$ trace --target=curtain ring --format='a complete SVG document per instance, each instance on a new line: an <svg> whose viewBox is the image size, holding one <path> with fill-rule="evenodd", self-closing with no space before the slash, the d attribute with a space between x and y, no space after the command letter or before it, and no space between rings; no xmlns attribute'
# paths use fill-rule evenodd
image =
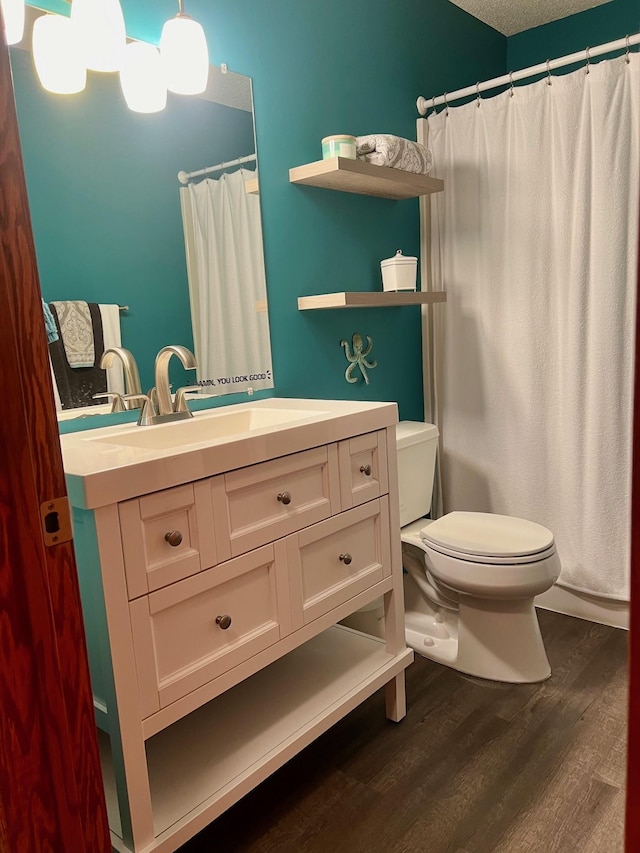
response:
<svg viewBox="0 0 640 853"><path fill-rule="evenodd" d="M587 47L585 52L586 60L585 70L585 74L589 74L590 72L590 49L591 48Z"/></svg>
<svg viewBox="0 0 640 853"><path fill-rule="evenodd" d="M552 85L551 75L550 68L550 59L546 59L547 79L547 85L550 86Z"/></svg>
<svg viewBox="0 0 640 853"><path fill-rule="evenodd" d="M432 115L436 113L435 96L432 96L432 108L434 112Z"/></svg>
<svg viewBox="0 0 640 853"><path fill-rule="evenodd" d="M444 93L445 109L445 114L448 118L449 112L449 107L447 97L447 92Z"/></svg>
<svg viewBox="0 0 640 853"><path fill-rule="evenodd" d="M509 72L510 86L510 97L514 96L513 72Z"/></svg>
<svg viewBox="0 0 640 853"><path fill-rule="evenodd" d="M626 43L626 47L625 60L626 64L630 64L630 52L629 35L626 35L625 39Z"/></svg>
<svg viewBox="0 0 640 853"><path fill-rule="evenodd" d="M480 108L481 102L481 100L479 88L479 82L477 82L476 85L477 105L478 108Z"/></svg>

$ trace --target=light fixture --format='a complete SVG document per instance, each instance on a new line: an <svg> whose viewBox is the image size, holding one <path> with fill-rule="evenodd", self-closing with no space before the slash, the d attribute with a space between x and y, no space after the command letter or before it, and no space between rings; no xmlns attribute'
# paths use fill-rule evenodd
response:
<svg viewBox="0 0 640 853"><path fill-rule="evenodd" d="M78 40L84 53L85 64L88 69L105 72L119 71L122 56L126 43L126 34L124 18L119 0L73 0L71 10L71 20L76 28Z"/></svg>
<svg viewBox="0 0 640 853"><path fill-rule="evenodd" d="M132 42L127 44L123 56L120 71L120 81L123 94L128 107L133 111L144 113L152 113L161 111L165 108L167 100L167 89L164 81L160 56L158 49L150 44L142 42Z"/></svg>
<svg viewBox="0 0 640 853"><path fill-rule="evenodd" d="M184 12L183 0L178 0L179 13L175 17L164 24L160 41L160 54L167 88L174 93L186 95L200 94L205 91L208 79L209 63L208 50L203 27Z"/></svg>
<svg viewBox="0 0 640 853"><path fill-rule="evenodd" d="M73 94L84 90L86 82L86 70L75 29L69 18L51 14L46 14L36 19L33 28L33 39L32 50L35 67L42 86L47 90L56 94Z"/></svg>
<svg viewBox="0 0 640 853"><path fill-rule="evenodd" d="M19 43L22 39L24 30L25 14L25 5L24 0L1 0L2 15L4 23L5 38L7 45L11 45Z"/></svg>

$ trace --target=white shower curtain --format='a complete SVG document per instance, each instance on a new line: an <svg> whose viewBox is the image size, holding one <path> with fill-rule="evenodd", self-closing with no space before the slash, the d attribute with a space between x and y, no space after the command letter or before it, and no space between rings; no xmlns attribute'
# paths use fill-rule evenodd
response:
<svg viewBox="0 0 640 853"><path fill-rule="evenodd" d="M632 400L640 155L640 56L634 53L561 76L554 76L491 98L442 111L429 117L429 140L434 160L433 174L445 180L445 191L435 197L431 226L433 286L447 290L439 365L444 447L443 470L445 509L484 511L520 516L542 523L554 532L562 564L561 584L613 598L628 599Z"/></svg>
<svg viewBox="0 0 640 853"><path fill-rule="evenodd" d="M198 367L198 380L204 388L220 394L272 388L273 382L259 196L246 192L245 181L256 176L254 172L239 170L215 180L207 179L180 189L195 350Z"/></svg>

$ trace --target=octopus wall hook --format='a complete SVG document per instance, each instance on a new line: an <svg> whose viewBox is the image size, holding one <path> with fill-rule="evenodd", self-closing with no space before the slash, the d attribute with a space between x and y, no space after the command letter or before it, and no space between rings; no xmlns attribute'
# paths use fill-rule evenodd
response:
<svg viewBox="0 0 640 853"><path fill-rule="evenodd" d="M369 379L367 373L367 369L374 369L377 365L377 361L369 362L366 358L372 350L373 344L372 338L367 335L367 348L363 351L363 339L358 333L354 333L352 337L352 351L347 340L341 340L340 344L345 350L345 356L350 363L345 372L346 381L350 383L357 383L357 377L352 377L351 375L356 366L360 368L361 373L365 383L369 385Z"/></svg>

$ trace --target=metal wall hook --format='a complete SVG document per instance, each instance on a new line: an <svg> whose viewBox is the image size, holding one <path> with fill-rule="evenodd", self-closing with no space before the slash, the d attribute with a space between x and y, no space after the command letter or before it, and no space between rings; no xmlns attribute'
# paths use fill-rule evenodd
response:
<svg viewBox="0 0 640 853"><path fill-rule="evenodd" d="M588 46L585 51L586 62L585 69L585 73L588 74L590 73L590 49Z"/></svg>
<svg viewBox="0 0 640 853"><path fill-rule="evenodd" d="M626 64L630 64L630 50L629 35L626 35L625 38L626 45L625 60Z"/></svg>
<svg viewBox="0 0 640 853"><path fill-rule="evenodd" d="M510 97L514 96L513 72L509 71L510 87Z"/></svg>
<svg viewBox="0 0 640 853"><path fill-rule="evenodd" d="M547 79L547 85L551 86L552 84L550 66L550 59L546 59Z"/></svg>

